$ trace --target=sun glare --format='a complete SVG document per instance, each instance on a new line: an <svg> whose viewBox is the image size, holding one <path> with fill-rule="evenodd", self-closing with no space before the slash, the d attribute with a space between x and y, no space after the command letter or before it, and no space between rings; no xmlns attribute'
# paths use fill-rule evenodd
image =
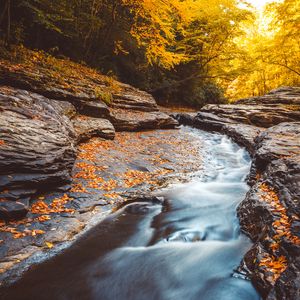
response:
<svg viewBox="0 0 300 300"><path fill-rule="evenodd" d="M276 2L281 2L281 0L247 0L247 2L253 5L253 6L257 11L258 16L257 19L257 25L261 34L263 34L267 36L271 36L274 32L273 30L270 30L269 24L270 24L273 18L271 14L266 14L264 10L267 4L273 3Z"/></svg>
<svg viewBox="0 0 300 300"><path fill-rule="evenodd" d="M263 10L266 5L266 4L274 2L278 2L279 1L265 0L250 0L246 1L249 2L251 4L257 9L261 11Z"/></svg>

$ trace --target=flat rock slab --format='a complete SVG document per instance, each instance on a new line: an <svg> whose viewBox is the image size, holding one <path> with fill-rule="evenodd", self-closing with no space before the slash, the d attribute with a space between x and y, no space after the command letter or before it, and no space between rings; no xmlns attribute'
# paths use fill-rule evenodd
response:
<svg viewBox="0 0 300 300"><path fill-rule="evenodd" d="M113 126L110 121L106 119L87 117L88 116L77 115L76 117L72 119L72 120L77 137L77 141L78 143L86 141L93 137L100 137L106 139L114 139L115 135L115 130Z"/></svg>
<svg viewBox="0 0 300 300"><path fill-rule="evenodd" d="M233 104L231 105L208 105L202 108L201 111L203 113L210 113L215 115L222 119L230 119L236 122L242 123L255 126L267 128L278 124L283 122L287 122L300 121L300 105L298 110L291 109L290 107L282 105L257 105Z"/></svg>
<svg viewBox="0 0 300 300"><path fill-rule="evenodd" d="M277 104L291 105L295 105L295 108L300 105L300 87L280 87L280 88L272 90L272 91L265 95L264 96L252 97L238 100L236 103L239 104L248 104L253 105L262 104L273 105L271 104L279 105Z"/></svg>
<svg viewBox="0 0 300 300"><path fill-rule="evenodd" d="M130 111L123 109L111 109L111 120L114 126L117 131L134 131L154 129L169 129L174 128L179 124L175 119L164 113L156 111L152 112Z"/></svg>
<svg viewBox="0 0 300 300"><path fill-rule="evenodd" d="M23 198L27 199L39 189L63 184L71 180L70 176L76 154L74 145L75 139L75 133L72 124L67 115L72 115L74 111L71 104L50 100L37 94L21 90L5 87L0 87L0 190L1 188L0 198L8 200L19 200Z"/></svg>
<svg viewBox="0 0 300 300"><path fill-rule="evenodd" d="M50 249L72 239L89 225L92 219L100 221L102 215L112 208L121 205L127 200L138 199L144 200L146 195L148 199L155 195L158 190L176 182L188 181L195 172L201 170L203 164L201 157L202 142L188 127L177 130L159 130L143 132L117 132L114 140L104 140L100 138L94 138L85 143L80 144L78 155L72 174L73 181L68 192L53 192L34 198L27 217L20 221L0 224L0 282L17 274L18 266L23 267L20 263L33 255L38 251L43 251L46 255ZM17 269L12 269L15 265Z"/></svg>

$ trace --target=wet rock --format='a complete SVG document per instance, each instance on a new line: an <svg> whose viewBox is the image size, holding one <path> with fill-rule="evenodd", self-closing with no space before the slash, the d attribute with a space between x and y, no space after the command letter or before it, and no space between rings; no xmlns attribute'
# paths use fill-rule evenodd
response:
<svg viewBox="0 0 300 300"><path fill-rule="evenodd" d="M200 112L197 114L190 114L186 113L182 114L178 114L174 116L177 121L181 124L192 126L201 129L209 131L220 132L225 134L234 139L236 143L247 148L251 155L254 155L255 139L264 129L252 125L242 124L227 118L221 118L211 113Z"/></svg>
<svg viewBox="0 0 300 300"><path fill-rule="evenodd" d="M195 113L181 113L179 114L171 114L171 116L179 122L179 124L187 125L192 126L194 126L194 119L197 114Z"/></svg>
<svg viewBox="0 0 300 300"><path fill-rule="evenodd" d="M82 116L78 115L72 120L76 134L77 134L77 142L83 142L88 140L93 137L100 137L106 139L114 139L115 135L115 130L113 126L110 122L109 120L105 119L88 117L86 116Z"/></svg>
<svg viewBox="0 0 300 300"><path fill-rule="evenodd" d="M8 221L11 220L15 220L20 219L26 216L28 212L28 207L26 207L23 203L10 201L0 201L0 219Z"/></svg>
<svg viewBox="0 0 300 300"><path fill-rule="evenodd" d="M299 287L300 262L299 258L300 248L300 240L293 228L298 228L300 216L300 153L299 149L300 133L300 122L284 123L270 128L259 135L256 139L256 144L254 160L252 167L259 176L257 181L252 187L246 198L241 204L238 209L238 213L241 223L241 229L253 239L256 243L250 253L253 253L250 260L246 255L247 266L251 272L251 276L254 283L267 299L298 299L300 291ZM261 267L259 264L260 259L266 256L270 256L277 259L281 256L287 257L287 268L280 275L277 280L270 280L270 275L267 269ZM265 200L265 195L262 195L261 184L269 186L274 192L273 196L274 202L278 198L277 206ZM283 234L279 235L274 222L280 222L280 220L287 220L286 227L282 226ZM274 251L271 244L278 244L278 250Z"/></svg>
<svg viewBox="0 0 300 300"><path fill-rule="evenodd" d="M273 91L265 96L239 100L233 105L206 105L197 115L181 114L175 116L180 123L211 131L224 133L234 139L237 143L246 147L253 157L253 161L249 178L251 188L246 197L238 208L238 214L243 232L249 236L254 242L252 249L247 253L241 266L242 272L248 274L254 284L264 298L270 300L292 300L300 298L300 287L299 283L300 269L300 240L299 236L300 220L300 124L299 120L300 112L300 88L285 87ZM283 258L283 263L278 263L279 269L271 269L260 262L266 258L270 258L269 262L275 262Z"/></svg>
<svg viewBox="0 0 300 300"><path fill-rule="evenodd" d="M72 115L74 110L70 104L52 100L46 98L37 94L22 90L5 87L0 87L0 188L2 192L0 197L11 200L16 200L33 195L36 191L46 187L50 188L70 181L70 174L75 159L76 151L74 147L75 135L72 123L66 115Z"/></svg>
<svg viewBox="0 0 300 300"><path fill-rule="evenodd" d="M156 111L152 112L129 111L122 109L112 109L111 112L111 120L114 126L117 131L136 131L150 129L168 129L175 128L179 123L173 118L164 113Z"/></svg>
<svg viewBox="0 0 300 300"><path fill-rule="evenodd" d="M255 140L260 133L264 131L264 129L263 128L259 128L251 125L241 124L229 124L231 125L224 126L222 130L222 132L229 136L230 137L238 144L245 147L249 152L252 156L256 155L255 154L255 150L256 144Z"/></svg>

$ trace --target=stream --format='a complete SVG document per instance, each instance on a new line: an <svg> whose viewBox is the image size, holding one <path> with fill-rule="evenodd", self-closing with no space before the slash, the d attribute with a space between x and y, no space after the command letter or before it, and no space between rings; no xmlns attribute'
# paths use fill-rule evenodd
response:
<svg viewBox="0 0 300 300"><path fill-rule="evenodd" d="M84 235L72 246L53 258L39 265L35 265L18 281L12 286L2 291L1 299L10 300L68 300L72 299L79 300L91 299L108 300L220 300L255 300L260 298L250 282L233 275L244 254L251 248L251 242L247 237L240 233L239 224L236 214L236 208L243 199L249 188L244 180L249 172L251 161L248 153L224 136L194 129L190 129L202 141L203 169L193 175L188 183L174 185L159 194L164 201L131 203L120 209Z"/></svg>

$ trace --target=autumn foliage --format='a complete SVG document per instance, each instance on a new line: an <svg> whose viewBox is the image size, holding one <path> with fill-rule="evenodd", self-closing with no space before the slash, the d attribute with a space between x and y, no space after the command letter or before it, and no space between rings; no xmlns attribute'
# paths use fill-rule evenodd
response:
<svg viewBox="0 0 300 300"><path fill-rule="evenodd" d="M272 3L263 11L258 12L245 1L229 0L212 0L208 2L203 0L141 0L111 0L57 1L41 0L11 1L5 0L0 3L3 13L0 20L0 36L3 45L22 44L30 48L41 49L55 56L66 56L78 62L84 62L108 75L153 93L162 103L174 102L202 105L208 102L224 102L223 92L231 99L255 95L261 95L281 85L299 85L299 0L288 0ZM36 61L52 60L48 58L35 56ZM56 65L59 72L64 73L64 67ZM5 51L1 48L0 56L5 56ZM71 69L67 68L70 75L74 74ZM66 88L75 88L69 84Z"/></svg>
<svg viewBox="0 0 300 300"><path fill-rule="evenodd" d="M277 194L275 190L266 184L264 183L260 185L261 199L265 202L270 206L270 211L276 216L276 220L272 224L274 234L271 238L270 246L270 253L272 254L265 253L264 257L259 261L259 266L265 268L268 274L267 279L272 283L274 283L286 269L288 265L288 260L286 256L280 254L280 245L284 239L291 243L300 246L300 238L292 234L291 229L291 223L292 219L297 219L297 216L288 216L287 211L283 204L281 203Z"/></svg>

